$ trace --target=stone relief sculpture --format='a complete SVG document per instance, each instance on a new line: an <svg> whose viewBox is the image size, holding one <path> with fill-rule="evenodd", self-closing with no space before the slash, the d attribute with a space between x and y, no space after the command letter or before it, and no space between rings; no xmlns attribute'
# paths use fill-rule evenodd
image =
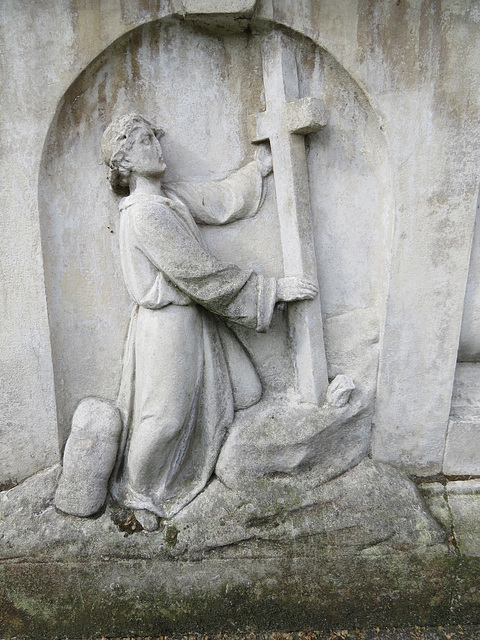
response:
<svg viewBox="0 0 480 640"><path fill-rule="evenodd" d="M36 90L25 122L33 124L36 180L43 263L34 287L43 294L30 308L40 319L48 302L48 324L39 325L56 379L47 395L44 379L36 391L58 417L48 423L56 445L49 466L0 494L1 602L11 634L44 635L118 634L126 628L140 635L204 627L218 611L236 630L279 620L286 630L300 619L311 629L337 619L343 602L353 623L373 620L372 612L412 615L411 603L422 594L428 606L422 617L438 609L451 616L473 583L456 532L469 497L431 478L417 487L404 473L369 456L377 385L396 357L381 340L398 307L393 297L387 314L390 276L398 265L390 247L390 218L396 215L395 166L402 164L387 109L379 109L379 89L354 80L365 61L345 67L328 53L335 39L314 25L312 12L261 2L247 21L235 15L238 3L224 3L233 14L231 23L213 13L199 16L184 3L162 3L105 23L97 42L112 43L84 69L89 52L80 46L86 34L76 10L59 51L72 52L50 78L61 80L44 106ZM218 148L226 149L224 169L241 166L250 139L259 144L256 159L218 181L166 183L162 145L164 131L139 114L124 115L102 130L117 115L136 110L154 114L159 103L171 125L173 174L184 180L219 169ZM106 172L96 153L103 132L102 151L113 190L122 195L119 217L104 183ZM13 135L23 182L23 121L13 119ZM26 222L21 196L10 223ZM57 458L56 433L61 447L70 430L61 466ZM225 230L201 232L196 223L227 226ZM397 440L403 426L395 421L386 434ZM20 468L34 446L15 452ZM34 404L7 428L15 431ZM286 302L285 312L271 316L278 301ZM229 323L239 325L248 353ZM409 451L396 445L399 465ZM129 318L127 289L132 307L128 335L123 335ZM51 116L50 130L41 150L45 126ZM259 264L253 271L230 264ZM264 243L264 229L274 232Z"/></svg>
<svg viewBox="0 0 480 640"><path fill-rule="evenodd" d="M130 114L113 121L102 136L102 153L112 190L129 194L120 203L120 249L125 283L135 304L128 333L121 386L117 406L122 418L108 414L103 421L113 428L103 428L94 417L109 413L95 407L99 400L87 399L77 410L64 459L64 472L56 497L57 508L75 515L92 515L103 503L112 466L111 492L118 502L132 508L144 529L155 530L158 517L172 517L205 487L214 469L227 428L232 423L235 409L246 409L260 400L261 385L249 356L221 319L226 319L260 332L268 330L276 303L314 299L318 288L309 278L293 276L277 280L218 261L207 249L195 223L220 224L255 215L261 202L263 178L271 171L272 163L268 146L259 147L255 160L218 182L162 184L165 167L160 140L165 133L138 114ZM90 481L78 467L78 434L94 431L112 434L92 454L99 468L89 470ZM78 412L86 412L88 419L78 417ZM82 498L79 485L86 487Z"/></svg>
<svg viewBox="0 0 480 640"><path fill-rule="evenodd" d="M370 541L380 539L393 546L415 538L418 528L437 541L438 531L419 505L412 484L399 478L397 472L369 460L374 388L361 377L369 366L350 369L357 374L355 382L349 374L352 357L328 368L319 295L305 135L319 131L326 125L324 101L314 95L302 97L296 58L284 34L274 31L264 40L262 52L265 110L250 115L251 138L258 146L255 160L217 181L164 182L165 166L161 143L164 131L136 112L114 120L103 133L101 149L112 190L124 196L120 203L119 243L124 282L134 304L125 346L120 388L115 404L95 397L85 397L76 408L63 457L63 469L55 495L55 506L63 513L85 517L100 513L110 493L108 528L117 545L118 532L162 531L164 549L174 556L199 557L206 551L256 540L288 540L316 535L338 526L336 502L341 505L346 530L359 516L364 537L364 513L377 508L374 497L364 500L365 491L372 485L387 507L366 535ZM284 277L274 278L217 259L208 248L197 224L220 225L255 216L265 199L264 179L273 172ZM287 302L285 337L289 340L292 370L291 385L262 397L262 385L248 353L228 325L232 323L260 332L268 331L276 302ZM412 518L397 534L394 514L407 512Z"/></svg>

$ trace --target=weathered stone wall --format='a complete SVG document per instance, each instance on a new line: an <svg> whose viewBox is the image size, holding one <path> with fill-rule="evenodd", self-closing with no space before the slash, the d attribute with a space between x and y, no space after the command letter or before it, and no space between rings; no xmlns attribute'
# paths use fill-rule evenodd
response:
<svg viewBox="0 0 480 640"><path fill-rule="evenodd" d="M385 155L385 176L377 172L375 186L382 182L386 192L374 205L384 213L348 236L354 222L343 211L368 207L369 178L362 184L362 168L352 177L355 162L332 168L333 155L323 155L321 135L311 154L311 168L324 176L313 184L313 205L320 224L319 263L348 265L356 248L353 236L357 233L372 236L382 224L385 229L368 248L376 255L366 262L357 283L353 264L349 289L334 287L335 277L320 270L328 330L329 317L340 316L346 311L371 305L368 295L351 304L361 283L373 280L380 328L381 351L373 449L374 456L401 466L418 475L441 471L478 193L478 47L479 11L477 2L434 1L352 2L259 2L255 8L256 21L271 20L304 35L326 50L360 88L365 97L357 99L369 109L382 134L359 125L363 132L344 152L356 154L363 139L373 147L363 153ZM68 342L68 332L57 344L56 315L47 318L48 295L58 293L52 284L50 254L42 260L40 228L45 222L39 209L39 175L56 183L41 164L47 134L64 100L71 85L96 57L120 37L141 25L172 15L192 20L192 6L173 1L148 3L85 2L17 3L4 1L1 8L3 84L1 124L4 149L1 159L4 232L2 236L2 314L1 481L19 480L59 459L52 357ZM61 368L56 370L57 399L65 381ZM199 13L219 10L216 6L200 3L193 9ZM225 169L240 160L241 152L225 157ZM344 239L339 251L338 242L328 242L332 231ZM50 250L48 233L42 237L45 252ZM329 183L329 171L337 170L337 180ZM331 340L343 341L337 335L332 323ZM358 123L352 111L352 137ZM102 241L107 248L110 242L106 231ZM359 251L366 237L359 235Z"/></svg>
<svg viewBox="0 0 480 640"><path fill-rule="evenodd" d="M167 631L320 627L338 624L416 624L478 621L478 481L463 476L480 476L480 391L478 355L478 235L474 231L479 189L480 121L480 4L475 0L226 0L54 0L47 2L5 0L0 4L0 109L2 233L0 240L0 488L21 484L0 494L0 626L4 635L159 634ZM249 117L264 107L260 40L270 29L282 30L297 59L301 94L320 97L326 105L327 126L307 138L308 172L329 377L349 373L357 383L352 402L342 407L291 403L293 373L284 309L276 310L271 333L237 330L260 374L267 401L243 413L232 427L211 481L196 499L149 534L131 512L110 503L96 518L77 519L54 510L60 458L75 406L87 394L115 401L130 307L120 268L117 201L107 188L98 140L112 118L135 109L167 127L164 147L170 179L220 177L253 158ZM209 248L221 258L278 278L283 272L273 176L265 179L265 199L257 217L220 228L201 229ZM419 490L402 472L424 477Z"/></svg>

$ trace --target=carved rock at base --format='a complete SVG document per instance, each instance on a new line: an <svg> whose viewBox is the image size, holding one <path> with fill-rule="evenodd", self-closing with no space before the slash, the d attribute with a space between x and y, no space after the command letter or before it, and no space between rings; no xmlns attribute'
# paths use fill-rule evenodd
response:
<svg viewBox="0 0 480 640"><path fill-rule="evenodd" d="M422 549L445 542L445 535L441 528L426 510L416 487L405 475L390 466L365 459L354 468L337 478L313 488L304 483L302 476L258 480L255 492L250 495L238 493L230 490L217 480L213 481L201 495L169 522L178 530L175 554L197 559L207 552L224 557L250 557L254 548L255 554L266 555L273 553L284 557L287 547L293 545L297 554L326 553L330 550L342 553L365 553L412 548Z"/></svg>
<svg viewBox="0 0 480 640"><path fill-rule="evenodd" d="M338 374L330 384L327 390L326 401L333 406L338 407L342 407L348 404L352 391L356 388L353 379L348 375Z"/></svg>
<svg viewBox="0 0 480 640"><path fill-rule="evenodd" d="M250 558L254 552L256 557L287 556L292 553L314 558L333 552L341 555L422 551L434 546L440 554L448 554L445 534L428 512L414 484L400 472L389 466L365 459L352 470L320 486L310 488L302 475L257 480L257 491L251 494L241 493L230 489L214 478L203 492L172 519L163 523L156 532L137 531L128 537L113 521L115 507L107 507L106 512L94 519L82 519L62 516L53 506L58 467L40 473L15 488L0 494L0 514L4 527L0 542L0 559L5 560L33 557L51 562L103 559L152 558L194 560L206 557Z"/></svg>
<svg viewBox="0 0 480 640"><path fill-rule="evenodd" d="M326 405L321 407L308 403L294 402L284 397L265 400L246 411L238 412L222 448L216 467L216 473L223 483L232 489L251 491L257 479L279 476L295 476L301 473L304 486L315 486L343 473L361 461L368 454L371 423L371 416L364 397L359 391L350 404L340 408Z"/></svg>
<svg viewBox="0 0 480 640"><path fill-rule="evenodd" d="M85 398L76 409L72 422L72 430L66 445L63 460L63 471L55 497L56 507L65 513L83 517L93 515L104 505L108 489L108 481L117 457L118 447L122 426L122 422L119 410L108 402L95 398Z"/></svg>

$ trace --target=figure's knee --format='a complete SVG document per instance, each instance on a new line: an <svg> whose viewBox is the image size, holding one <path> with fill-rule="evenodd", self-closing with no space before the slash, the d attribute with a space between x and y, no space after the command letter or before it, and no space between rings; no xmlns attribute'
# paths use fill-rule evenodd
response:
<svg viewBox="0 0 480 640"><path fill-rule="evenodd" d="M130 442L126 460L130 482L138 490L142 490L151 484L153 478L157 478L162 469L168 462L171 446L173 429L164 430L158 420L151 419L140 420L135 424Z"/></svg>
<svg viewBox="0 0 480 640"><path fill-rule="evenodd" d="M241 387L234 388L234 406L235 410L239 410L249 408L260 401L262 394L262 386L260 380L256 377L252 376L248 385L244 385Z"/></svg>
<svg viewBox="0 0 480 640"><path fill-rule="evenodd" d="M182 424L178 421L163 419L156 417L146 417L137 421L134 427L130 444L130 449L135 449L136 455L147 458L151 456L157 456L165 450L174 439L178 437L182 429Z"/></svg>

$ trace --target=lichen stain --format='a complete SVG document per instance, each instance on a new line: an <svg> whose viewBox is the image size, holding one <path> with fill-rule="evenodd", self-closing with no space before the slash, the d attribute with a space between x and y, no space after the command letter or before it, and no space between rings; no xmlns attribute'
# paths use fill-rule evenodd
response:
<svg viewBox="0 0 480 640"><path fill-rule="evenodd" d="M168 548L174 548L176 545L179 532L178 528L176 526L172 525L173 526L169 526L166 528L165 537L165 543Z"/></svg>
<svg viewBox="0 0 480 640"><path fill-rule="evenodd" d="M104 30L104 20L101 13L101 3L91 3L88 10L85 10L85 3L80 0L71 0L71 11L73 19L73 30L76 35L75 42L77 45L77 60L90 59L91 51L95 51L103 40Z"/></svg>
<svg viewBox="0 0 480 640"><path fill-rule="evenodd" d="M151 15L155 15L159 13L161 8L162 0L139 0L138 5L141 13Z"/></svg>
<svg viewBox="0 0 480 640"><path fill-rule="evenodd" d="M144 40L144 36L148 36L143 27L133 33L127 49L127 53L129 77L130 82L134 86L142 81L142 77L140 59Z"/></svg>
<svg viewBox="0 0 480 640"><path fill-rule="evenodd" d="M101 120L105 119L105 113L107 105L106 92L107 78L107 74L105 73L99 82L97 89L98 110L99 116L103 119Z"/></svg>
<svg viewBox="0 0 480 640"><path fill-rule="evenodd" d="M18 609L10 600L0 594L0 626L6 628L20 631L25 623L25 614Z"/></svg>
<svg viewBox="0 0 480 640"><path fill-rule="evenodd" d="M361 63L381 63L385 75L383 84L404 87L413 87L419 83L419 71L424 74L426 80L435 72L441 53L440 43L438 39L440 15L440 0L429 1L425 0L418 4L405 0L387 3L379 3L375 0L362 0L358 6L357 43Z"/></svg>
<svg viewBox="0 0 480 640"><path fill-rule="evenodd" d="M100 634L114 638L127 629L138 636L156 636L170 633L236 631L240 628L261 631L304 628L325 629L340 623L351 626L375 626L380 623L397 627L401 622L444 624L449 617L461 623L478 608L474 591L479 575L478 562L461 561L455 556L430 556L424 559L403 555L363 558L348 555L338 556L326 549L321 561L298 557L257 560L259 571L252 570L251 561L227 562L234 582L226 576L218 581L218 564L204 561L200 568L193 563L136 560L115 563L115 569L104 562L83 565L60 563L16 565L9 581L10 588L21 601L26 592L35 599L37 615L33 618L0 599L1 628L5 636L56 637L88 637ZM454 576L461 583L465 601L460 609L452 613L449 604ZM177 588L183 581L184 589Z"/></svg>

